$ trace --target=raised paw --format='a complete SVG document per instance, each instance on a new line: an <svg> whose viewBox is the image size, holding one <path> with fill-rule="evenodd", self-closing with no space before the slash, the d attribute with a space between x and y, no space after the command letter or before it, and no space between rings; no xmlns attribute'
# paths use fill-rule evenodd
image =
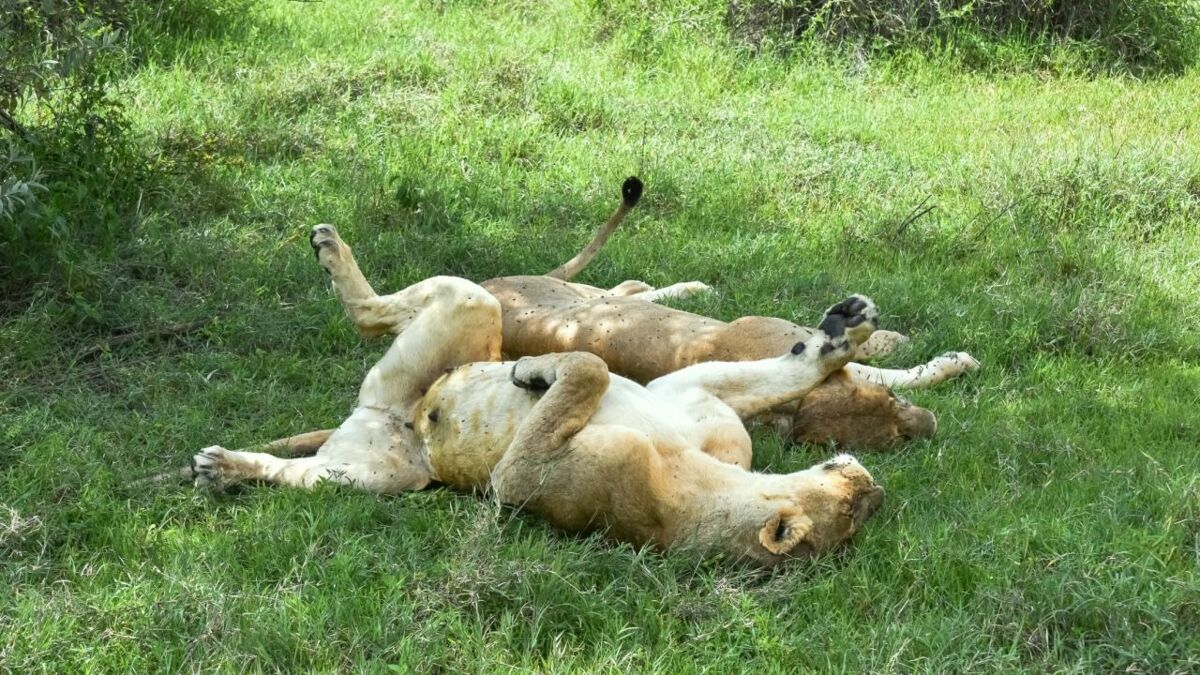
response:
<svg viewBox="0 0 1200 675"><path fill-rule="evenodd" d="M542 357L522 357L514 365L510 374L510 379L514 385L520 388L536 391L545 391L552 385L555 379L555 367L546 367L547 361Z"/></svg>
<svg viewBox="0 0 1200 675"><path fill-rule="evenodd" d="M191 458L191 468L193 480L196 487L205 487L219 490L231 483L231 468L227 450L219 446L211 446L203 449Z"/></svg>
<svg viewBox="0 0 1200 675"><path fill-rule="evenodd" d="M827 338L821 349L821 353L825 354L838 350L847 350L865 342L876 329L879 311L870 299L861 295L855 295L829 308L818 327L819 331Z"/></svg>
<svg viewBox="0 0 1200 675"><path fill-rule="evenodd" d="M313 227L310 234L310 244L318 261L327 272L331 271L331 266L341 261L343 251L348 249L347 245L342 241L335 227L329 224L318 224Z"/></svg>

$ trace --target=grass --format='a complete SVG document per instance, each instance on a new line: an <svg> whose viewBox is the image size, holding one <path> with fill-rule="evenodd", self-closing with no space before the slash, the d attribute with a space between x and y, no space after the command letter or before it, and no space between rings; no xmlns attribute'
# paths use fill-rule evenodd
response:
<svg viewBox="0 0 1200 675"><path fill-rule="evenodd" d="M918 56L861 63L831 57L752 55L724 35L721 7L672 2L621 10L605 3L275 2L246 17L236 31L178 38L124 82L133 124L159 177L134 196L120 257L2 307L0 345L0 671L302 670L843 671L1193 672L1200 669L1200 129L1200 72L1164 79L981 74ZM940 414L937 438L862 459L889 491L886 506L846 552L764 576L726 562L693 563L559 532L470 496L434 491L384 499L346 489L250 489L223 497L175 487L129 488L128 480L178 464L204 444L235 446L336 424L351 406L359 379L384 347L357 340L306 248L309 225L336 222L378 289L391 289L440 272L482 279L551 269L578 249L614 204L620 179L635 172L648 183L643 203L581 280L599 285L703 279L721 292L681 306L725 318L758 313L808 321L847 291L871 294L891 327L915 338L887 364L912 364L949 349L967 349L985 364L981 373L911 398ZM756 430L757 469L791 471L828 456L829 448L785 447L768 429ZM198 332L83 354L112 335L211 317L217 320ZM903 226L920 203L935 210Z"/></svg>

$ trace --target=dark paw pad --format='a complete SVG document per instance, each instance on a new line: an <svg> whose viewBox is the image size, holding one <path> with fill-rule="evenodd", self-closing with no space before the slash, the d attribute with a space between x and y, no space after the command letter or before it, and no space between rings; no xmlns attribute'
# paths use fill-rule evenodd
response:
<svg viewBox="0 0 1200 675"><path fill-rule="evenodd" d="M520 362L514 365L510 377L510 381L517 387L533 391L544 391L549 389L550 385L541 375L525 376L519 375L517 371Z"/></svg>
<svg viewBox="0 0 1200 675"><path fill-rule="evenodd" d="M870 301L863 297L855 295L829 308L818 329L830 337L839 337L843 335L847 328L853 328L873 319L875 311Z"/></svg>
<svg viewBox="0 0 1200 675"><path fill-rule="evenodd" d="M845 341L841 341L839 342L825 342L820 348L819 353L823 356L827 355L835 351L848 351L851 347L849 342Z"/></svg>
<svg viewBox="0 0 1200 675"><path fill-rule="evenodd" d="M216 446L212 446L201 450L198 454L191 456L190 465L193 482L198 486L218 487L222 485L222 473L225 449Z"/></svg>

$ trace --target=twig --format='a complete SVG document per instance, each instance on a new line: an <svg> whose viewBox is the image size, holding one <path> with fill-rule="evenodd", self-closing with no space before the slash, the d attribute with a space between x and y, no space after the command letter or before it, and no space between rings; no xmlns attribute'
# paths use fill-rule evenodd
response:
<svg viewBox="0 0 1200 675"><path fill-rule="evenodd" d="M180 324L174 324L151 330L143 331L137 331L113 337L101 343L89 347L81 351L77 356L78 360L86 359L99 353L109 351L115 347L136 341L143 340L155 339L186 334L205 327L215 321L216 317L207 318Z"/></svg>
<svg viewBox="0 0 1200 675"><path fill-rule="evenodd" d="M928 195L915 207L909 213L909 214L893 234L893 238L897 238L901 236L912 223L929 213L936 208L936 203L925 208L925 204L931 199L932 195Z"/></svg>
<svg viewBox="0 0 1200 675"><path fill-rule="evenodd" d="M1015 197L1004 207L998 211L971 236L971 241L978 241L1000 218L1009 213L1018 206L1027 203L1035 197L1044 196L1050 193L1048 190L1034 190L1023 196Z"/></svg>
<svg viewBox="0 0 1200 675"><path fill-rule="evenodd" d="M0 125L8 129L15 134L20 136L23 140L28 141L32 139L32 136L28 130L14 119L8 111L0 109Z"/></svg>

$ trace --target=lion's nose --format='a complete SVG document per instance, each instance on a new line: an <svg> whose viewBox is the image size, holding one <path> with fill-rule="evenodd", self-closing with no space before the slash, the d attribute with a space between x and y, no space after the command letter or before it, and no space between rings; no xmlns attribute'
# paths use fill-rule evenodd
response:
<svg viewBox="0 0 1200 675"><path fill-rule="evenodd" d="M915 439L932 437L936 433L937 425L937 419L933 412L916 406L913 406L902 412L902 418L903 434L906 438Z"/></svg>
<svg viewBox="0 0 1200 675"><path fill-rule="evenodd" d="M860 526L878 510L883 503L885 492L883 488L878 486L873 486L859 493L854 502L852 510L852 517L856 528Z"/></svg>

